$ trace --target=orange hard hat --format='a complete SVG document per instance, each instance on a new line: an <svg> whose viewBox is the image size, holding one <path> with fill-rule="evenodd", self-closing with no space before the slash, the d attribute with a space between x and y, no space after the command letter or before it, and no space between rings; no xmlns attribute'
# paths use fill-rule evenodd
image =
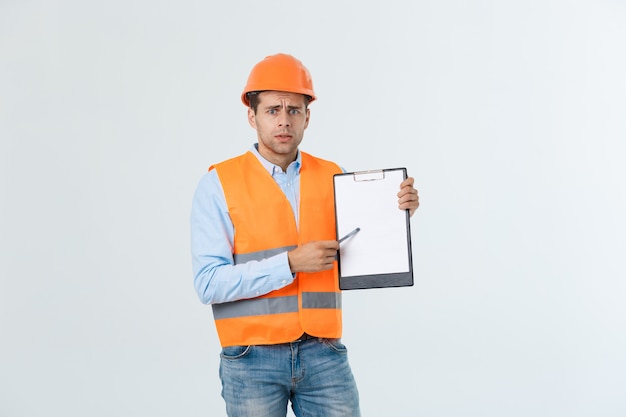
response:
<svg viewBox="0 0 626 417"><path fill-rule="evenodd" d="M316 99L314 91L311 77L309 72L299 60L290 55L279 53L279 54L268 56L253 67L241 97L242 102L249 107L249 102L247 94L254 91L282 91L303 94L311 97L310 103Z"/></svg>

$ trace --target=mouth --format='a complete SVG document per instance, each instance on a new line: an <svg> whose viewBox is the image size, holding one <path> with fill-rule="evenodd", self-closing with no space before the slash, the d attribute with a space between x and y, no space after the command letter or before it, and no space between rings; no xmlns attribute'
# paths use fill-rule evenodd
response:
<svg viewBox="0 0 626 417"><path fill-rule="evenodd" d="M292 135L286 134L277 134L279 135L275 135L275 138L280 141L282 142L286 142L291 140L292 139Z"/></svg>

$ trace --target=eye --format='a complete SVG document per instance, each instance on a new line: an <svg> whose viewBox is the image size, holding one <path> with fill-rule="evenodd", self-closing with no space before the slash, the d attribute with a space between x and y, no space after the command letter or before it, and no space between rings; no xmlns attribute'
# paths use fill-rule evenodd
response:
<svg viewBox="0 0 626 417"><path fill-rule="evenodd" d="M276 109L270 109L269 108L268 113L274 115L272 114L276 114Z"/></svg>
<svg viewBox="0 0 626 417"><path fill-rule="evenodd" d="M289 113L293 115L299 114L299 110L297 109L291 109Z"/></svg>

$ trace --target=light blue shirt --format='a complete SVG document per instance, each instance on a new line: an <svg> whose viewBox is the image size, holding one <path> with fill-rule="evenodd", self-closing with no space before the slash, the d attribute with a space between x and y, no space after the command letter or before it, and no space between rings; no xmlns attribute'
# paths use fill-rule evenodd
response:
<svg viewBox="0 0 626 417"><path fill-rule="evenodd" d="M220 303L259 296L283 287L293 282L295 276L291 272L286 252L258 261L252 261L235 265L233 258L234 236L234 227L230 218L222 186L215 170L211 170L201 178L194 194L191 215L191 249L195 289L201 301L206 304ZM296 160L289 165L285 173L280 167L269 162L260 155L255 144L250 150L258 159L284 192L292 207L297 225L299 212L301 155L299 151Z"/></svg>

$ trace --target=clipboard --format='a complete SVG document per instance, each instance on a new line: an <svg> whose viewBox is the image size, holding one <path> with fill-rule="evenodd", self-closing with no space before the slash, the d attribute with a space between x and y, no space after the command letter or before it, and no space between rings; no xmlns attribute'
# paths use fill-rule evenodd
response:
<svg viewBox="0 0 626 417"><path fill-rule="evenodd" d="M354 233L340 243L338 254L339 288L343 290L409 286L413 286L413 273L409 210L398 210L397 195L400 183L407 178L406 168L387 169L336 174L333 176L337 240L351 233Z"/></svg>

